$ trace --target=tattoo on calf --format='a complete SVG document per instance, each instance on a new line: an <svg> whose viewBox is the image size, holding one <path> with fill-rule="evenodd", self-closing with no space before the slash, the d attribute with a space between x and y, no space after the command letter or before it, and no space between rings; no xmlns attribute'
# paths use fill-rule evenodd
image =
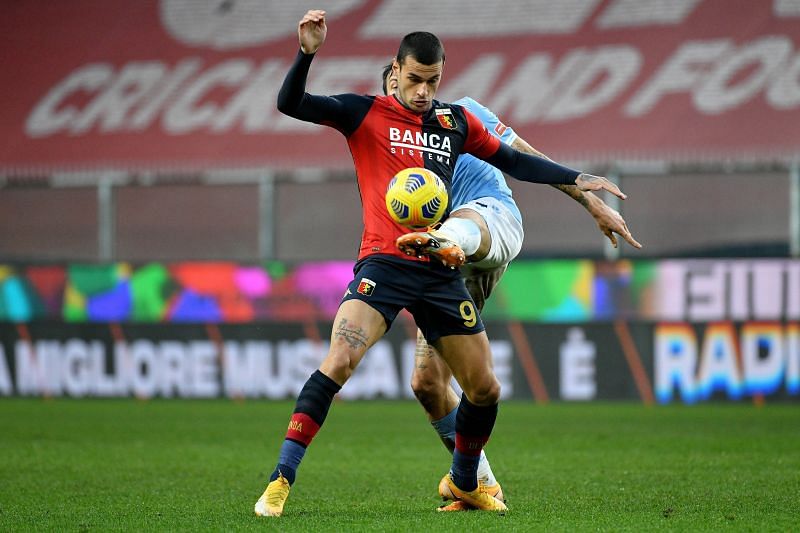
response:
<svg viewBox="0 0 800 533"><path fill-rule="evenodd" d="M334 338L344 340L353 349L357 349L366 347L368 338L363 329L359 326L349 325L346 318L342 318L334 333Z"/></svg>

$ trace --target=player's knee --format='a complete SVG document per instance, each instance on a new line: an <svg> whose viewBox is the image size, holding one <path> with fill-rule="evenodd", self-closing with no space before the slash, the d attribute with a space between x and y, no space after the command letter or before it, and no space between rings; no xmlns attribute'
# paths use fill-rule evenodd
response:
<svg viewBox="0 0 800 533"><path fill-rule="evenodd" d="M337 351L330 351L320 368L324 370L324 373L336 381L341 384L347 381L352 375L355 369L355 365L351 362L355 359L346 351Z"/></svg>
<svg viewBox="0 0 800 533"><path fill-rule="evenodd" d="M446 387L442 385L439 381L424 373L420 372L415 372L412 376L411 383L411 387L416 397L423 405L427 405L435 403L446 395Z"/></svg>
<svg viewBox="0 0 800 533"><path fill-rule="evenodd" d="M499 403L501 392L501 387L499 382L493 375L490 379L483 380L471 387L469 391L464 391L471 402L476 405L493 405Z"/></svg>

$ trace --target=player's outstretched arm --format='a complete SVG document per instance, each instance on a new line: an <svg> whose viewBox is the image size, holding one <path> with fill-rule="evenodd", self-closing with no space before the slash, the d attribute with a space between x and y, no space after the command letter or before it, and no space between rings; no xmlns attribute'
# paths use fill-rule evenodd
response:
<svg viewBox="0 0 800 533"><path fill-rule="evenodd" d="M332 126L346 134L352 131L355 122L363 118L362 107L367 104L363 102L355 104L358 109L354 109L351 95L326 96L309 94L305 90L309 69L317 51L324 41L327 33L324 11L314 10L307 12L298 25L298 35L300 43L300 49L283 82L278 94L277 107L280 112L297 119Z"/></svg>
<svg viewBox="0 0 800 533"><path fill-rule="evenodd" d="M502 171L520 180L529 182L556 185L575 185L582 191L599 190L604 189L623 199L627 198L617 186L605 178L580 172L542 157L536 156L522 152L511 147L490 134L482 122L472 113L468 109L463 109L468 126L466 142L464 146L465 151L487 162Z"/></svg>
<svg viewBox="0 0 800 533"><path fill-rule="evenodd" d="M321 10L309 10L298 23L298 36L300 49L294 62L291 66L278 93L277 107L280 112L301 120L315 121L317 113L309 113L304 108L308 107L311 96L305 92L306 83L310 65L316 52L325 40L327 33L327 26L325 22L325 12Z"/></svg>
<svg viewBox="0 0 800 533"><path fill-rule="evenodd" d="M492 137L496 151L490 155L481 155L482 148L469 152L519 180L529 182L556 185L574 185L583 191L607 190L622 199L628 198L614 183L603 177L580 172L547 159L518 151ZM484 136L490 136L483 127Z"/></svg>
<svg viewBox="0 0 800 533"><path fill-rule="evenodd" d="M610 207L599 197L588 191L582 191L575 185L552 185L578 202L592 215L600 230L610 241L615 248L619 246L615 234L622 236L632 247L641 248L641 244L633 238L624 219L619 212ZM518 137L511 143L512 147L520 151L550 160L547 156L533 147L523 139Z"/></svg>

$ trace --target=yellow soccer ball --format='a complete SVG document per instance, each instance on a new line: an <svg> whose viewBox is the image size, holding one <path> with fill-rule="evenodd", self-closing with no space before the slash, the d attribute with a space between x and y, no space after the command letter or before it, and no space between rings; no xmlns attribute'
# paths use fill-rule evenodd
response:
<svg viewBox="0 0 800 533"><path fill-rule="evenodd" d="M388 186L385 197L386 206L391 217L398 223L409 228L418 229L425 228L439 222L447 209L449 198L445 183L433 172L427 169L418 167L412 167L400 171L393 177Z"/></svg>

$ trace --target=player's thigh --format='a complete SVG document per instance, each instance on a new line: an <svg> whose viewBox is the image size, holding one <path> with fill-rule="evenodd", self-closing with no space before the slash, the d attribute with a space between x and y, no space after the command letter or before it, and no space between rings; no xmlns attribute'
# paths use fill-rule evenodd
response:
<svg viewBox="0 0 800 533"><path fill-rule="evenodd" d="M481 313L486 301L500 281L507 268L507 264L487 270L481 270L468 266L462 267L466 287L475 304L477 310Z"/></svg>
<svg viewBox="0 0 800 533"><path fill-rule="evenodd" d="M439 338L434 344L470 401L479 405L488 405L498 402L500 393L500 385L494 374L493 369L490 345L485 332L472 335L450 335Z"/></svg>
<svg viewBox="0 0 800 533"><path fill-rule="evenodd" d="M383 335L386 331L387 325L383 314L363 301L356 299L344 301L340 306L334 319L329 352L320 367L321 371L336 381L341 385L346 381L363 357L368 348L375 344Z"/></svg>
<svg viewBox="0 0 800 533"><path fill-rule="evenodd" d="M445 389L449 384L452 374L449 368L436 349L430 345L419 330L417 333L417 341L415 353L415 362L412 374L412 389L417 390Z"/></svg>

